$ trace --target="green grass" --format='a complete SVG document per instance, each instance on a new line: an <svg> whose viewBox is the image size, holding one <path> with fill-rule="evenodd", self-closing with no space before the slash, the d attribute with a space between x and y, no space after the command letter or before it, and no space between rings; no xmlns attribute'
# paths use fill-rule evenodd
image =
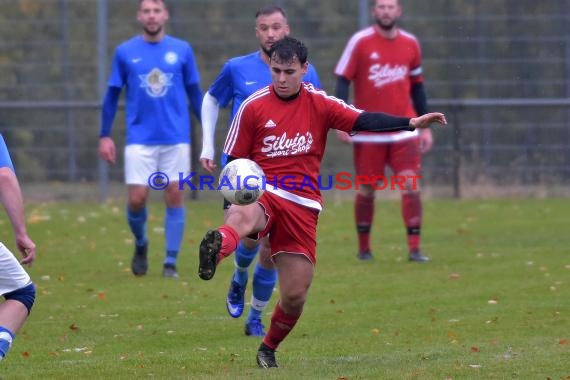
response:
<svg viewBox="0 0 570 380"><path fill-rule="evenodd" d="M569 200L518 200L438 201L425 202L423 249L434 261L424 265L407 262L399 202L378 202L373 237L374 262L360 262L355 259L356 246L351 203L329 202L321 218L318 243L318 265L303 317L276 354L281 368L265 372L255 367L255 352L260 340L243 336L243 318L235 321L226 314L224 300L233 264L228 260L221 265L213 281L205 282L197 278L197 247L204 231L221 223L220 202L188 203L186 240L179 264L180 280L161 279L163 210L161 204L152 203L149 230L151 242L149 275L134 279L129 270L132 243L121 204L106 205L57 203L29 205L30 233L38 245L38 260L29 271L38 286L38 295L32 315L17 338L7 359L0 364L1 379L300 379L570 379L570 263ZM4 217L0 221L0 240L14 247L8 224Z"/></svg>

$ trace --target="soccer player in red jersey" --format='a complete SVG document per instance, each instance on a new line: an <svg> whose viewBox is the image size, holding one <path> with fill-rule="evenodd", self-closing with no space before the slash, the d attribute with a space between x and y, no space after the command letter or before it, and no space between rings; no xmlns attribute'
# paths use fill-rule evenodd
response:
<svg viewBox="0 0 570 380"><path fill-rule="evenodd" d="M257 162L264 171L267 184L265 193L256 203L245 206L232 205L226 215L225 224L214 230L208 231L201 243L199 255L199 276L206 281L211 279L220 260L233 252L241 238L246 236L269 237L272 256L279 276L280 298L273 312L269 329L257 351L257 364L263 368L277 367L275 350L293 328L301 315L316 262L316 231L318 216L322 208L322 199L317 184L328 131L332 128L351 133L367 131L411 130L428 127L431 122L447 123L442 113L431 113L416 118L396 117L381 113L364 112L303 82L302 78L308 69L307 48L299 41L289 36L273 44L269 54L272 85L260 89L243 102L232 122L224 148L230 159L248 158ZM312 185L308 185L307 177Z"/></svg>
<svg viewBox="0 0 570 380"><path fill-rule="evenodd" d="M426 114L428 110L423 81L420 46L415 36L397 27L397 22L403 13L398 0L375 0L371 12L376 23L356 33L349 40L335 69L337 80L336 97L348 101L350 81L354 83L354 104L357 108L373 112L381 112L408 117ZM433 142L432 134L430 128L419 131L404 131L381 134L370 134L364 133L351 137L344 133L336 133L342 141L353 142L354 162L357 175L368 176L383 176L385 167L389 165L394 175L407 178L402 193L402 214L406 228L410 261L421 262L429 261L428 257L423 255L420 249L420 236L422 217L422 206L419 189L415 180L420 175L421 155L431 149ZM373 219L375 192L373 184L365 184L360 187L355 200L355 218L359 243L358 259L371 260L370 233Z"/></svg>

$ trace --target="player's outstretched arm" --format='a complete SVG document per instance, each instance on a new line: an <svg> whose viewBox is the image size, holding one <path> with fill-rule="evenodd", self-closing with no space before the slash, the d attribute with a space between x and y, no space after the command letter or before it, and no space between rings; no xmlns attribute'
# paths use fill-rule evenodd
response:
<svg viewBox="0 0 570 380"><path fill-rule="evenodd" d="M410 119L409 125L411 128L418 129L427 128L433 123L438 123L442 125L446 125L447 123L444 113L435 112L431 112L433 113L428 113L421 116Z"/></svg>
<svg viewBox="0 0 570 380"><path fill-rule="evenodd" d="M363 131L376 132L400 131L405 130L411 131L417 128L428 128L431 123L447 124L444 114L436 112L427 114L414 118L399 117L380 112L363 112L358 115L352 130L352 133Z"/></svg>

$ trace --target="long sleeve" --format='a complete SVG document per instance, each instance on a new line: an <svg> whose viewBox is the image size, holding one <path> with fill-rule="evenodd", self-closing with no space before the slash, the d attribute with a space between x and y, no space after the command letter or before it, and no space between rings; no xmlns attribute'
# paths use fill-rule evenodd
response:
<svg viewBox="0 0 570 380"><path fill-rule="evenodd" d="M201 112L202 118L202 129L203 133L202 142L202 151L200 155L200 158L214 159L215 151L214 140L215 142L215 131L220 107L218 101L208 92L206 92L203 99Z"/></svg>

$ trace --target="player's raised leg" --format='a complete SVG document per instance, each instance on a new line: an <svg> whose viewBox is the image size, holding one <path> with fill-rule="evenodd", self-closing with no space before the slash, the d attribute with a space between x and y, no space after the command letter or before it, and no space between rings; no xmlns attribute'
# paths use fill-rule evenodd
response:
<svg viewBox="0 0 570 380"><path fill-rule="evenodd" d="M204 280L209 280L213 278L215 273L216 267L221 260L235 251L241 238L263 230L267 222L265 214L262 207L257 203L244 206L238 206L232 205L227 211L225 224L221 226L217 229L208 231L201 242L199 252L199 264L198 273L200 278Z"/></svg>

